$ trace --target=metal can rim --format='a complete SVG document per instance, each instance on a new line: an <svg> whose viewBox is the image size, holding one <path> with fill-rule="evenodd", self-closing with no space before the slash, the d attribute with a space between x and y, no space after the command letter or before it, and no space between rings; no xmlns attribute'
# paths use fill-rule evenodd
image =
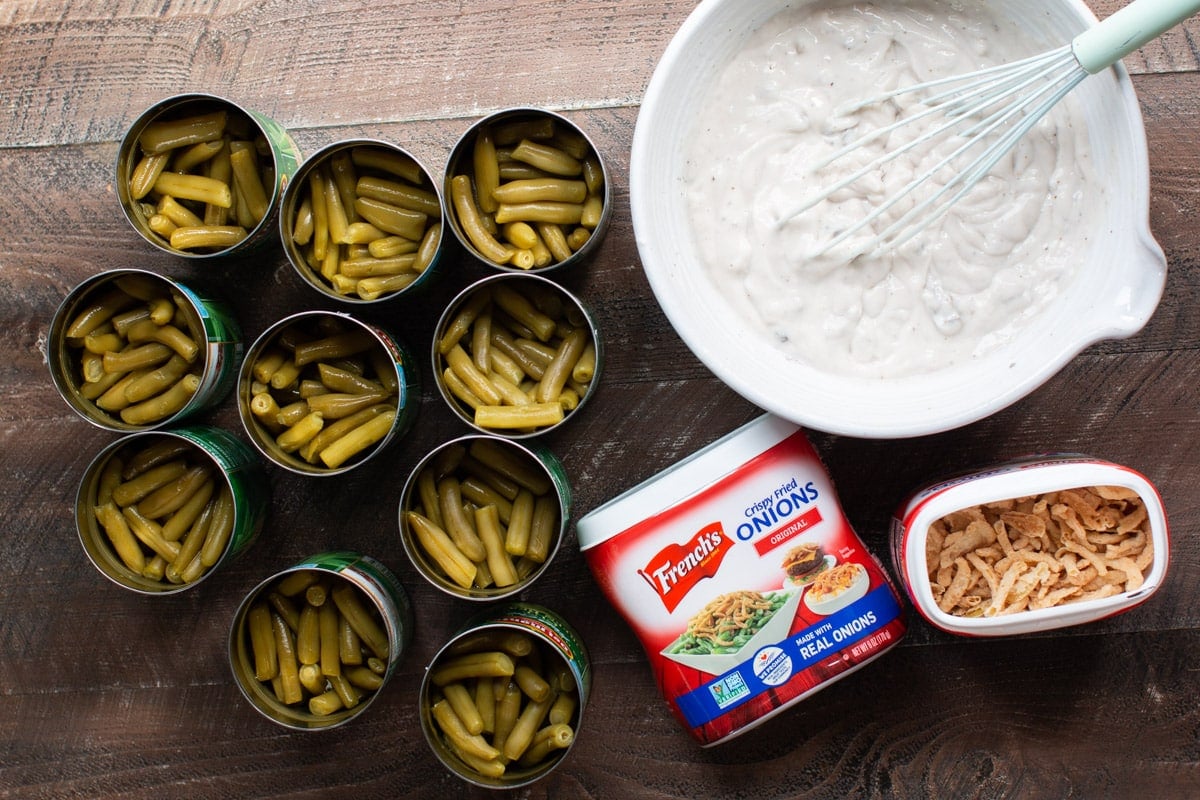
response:
<svg viewBox="0 0 1200 800"><path fill-rule="evenodd" d="M265 518L267 483L248 449L233 456L246 459L241 465L225 463L227 459L208 439L212 436L223 437L222 448L236 448L245 446L223 429L200 424L173 429L159 429L133 432L109 443L96 454L85 471L76 492L75 510L77 535L86 554L93 565L102 575L117 586L147 596L165 596L181 593L200 585L232 558L244 551L259 535ZM93 517L85 511L91 504L93 485L110 459L139 440L152 437L163 437L183 440L191 444L209 460L232 495L234 506L233 530L218 559L194 581L178 584L141 578L124 566L109 546ZM90 518L93 524L85 526L84 517ZM251 469L251 474L241 474L241 469Z"/></svg>
<svg viewBox="0 0 1200 800"><path fill-rule="evenodd" d="M283 192L279 205L278 230L281 245L288 261L297 277L321 296L352 306L372 306L401 298L415 293L435 279L437 267L443 256L447 236L444 223L440 233L435 255L431 263L412 283L400 290L386 293L375 299L367 300L357 296L338 293L329 286L315 279L310 269L296 250L291 234L299 193L305 191L309 173L331 156L343 150L359 146L374 146L396 151L412 160L429 181L430 188L437 195L443 222L447 216L442 191L442 184L421 160L404 147L384 139L365 137L341 140L328 144L311 154L300 166Z"/></svg>
<svg viewBox="0 0 1200 800"><path fill-rule="evenodd" d="M524 272L499 272L480 278L459 291L446 306L435 325L430 352L434 381L440 397L453 414L478 433L500 437L515 441L533 439L557 430L566 424L588 404L601 380L604 363L604 349L598 325L590 308L574 293L559 283L539 274ZM554 424L529 431L520 431L484 428L476 424L472 415L468 414L461 403L450 394L443 381L439 345L441 336L456 311L476 292L494 283L503 281L537 283L559 294L579 312L584 320L595 349L595 369L589 384L589 391L580 397L578 405L564 415L563 419Z"/></svg>
<svg viewBox="0 0 1200 800"><path fill-rule="evenodd" d="M270 463L295 474L313 477L329 477L343 474L369 462L382 452L398 437L406 433L413 423L419 401L419 378L405 347L396 337L386 330L356 318L346 312L317 309L310 309L285 316L266 328L247 349L238 375L236 395L239 417L244 430L254 447ZM322 317L332 317L351 324L368 333L392 360L395 367L398 386L396 417L386 436L372 446L370 450L351 459L335 468L321 468L306 463L288 454L277 454L267 441L269 439L249 409L253 380L252 370L256 356L275 340L277 336L291 325L301 321Z"/></svg>
<svg viewBox="0 0 1200 800"><path fill-rule="evenodd" d="M423 579L436 588L452 597L479 603L508 599L530 587L547 571L561 547L568 530L572 503L571 489L563 465L556 455L547 448L530 446L518 441L488 434L471 433L443 442L421 458L410 472L401 491L398 512L399 532L402 546L410 562ZM493 441L502 446L514 448L540 468L550 480L559 507L559 524L545 561L525 578L510 586L498 591L466 590L439 575L430 565L415 542L405 516L411 506L420 472L450 447L467 444L478 440Z"/></svg>
<svg viewBox="0 0 1200 800"><path fill-rule="evenodd" d="M243 344L240 327L229 310L210 307L215 298L200 297L194 289L183 282L159 273L139 268L117 268L92 275L74 287L62 301L51 320L47 345L47 360L52 381L61 397L76 414L97 428L118 433L142 432L156 430L178 423L220 402L230 389L220 374L230 360L239 361ZM131 425L79 396L79 387L73 383L68 374L65 329L72 316L92 294L106 283L127 275L146 277L162 283L170 293L186 300L186 312L191 332L203 334L203 352L204 364L200 374L201 386L180 410L162 419L143 425ZM213 311L217 311L232 338L228 341L218 341L213 339L203 321ZM198 304L206 305L203 313Z"/></svg>
<svg viewBox="0 0 1200 800"><path fill-rule="evenodd" d="M377 558L351 551L329 551L312 555L263 579L246 594L238 606L231 621L228 642L228 656L231 672L242 696L263 717L285 728L302 731L322 731L339 727L359 717L374 702L393 676L412 639L413 623L412 612L407 595L396 576ZM324 717L298 710L292 715L291 710L269 697L270 693L255 677L245 654L246 647L243 627L250 608L264 591L286 576L301 571L318 571L346 581L357 588L379 613L388 637L389 657L380 685L351 709L344 709ZM338 563L337 568L322 562ZM371 577L370 572L381 573Z"/></svg>
<svg viewBox="0 0 1200 800"><path fill-rule="evenodd" d="M583 724L584 714L591 690L591 675L590 656L577 630L559 614L542 605L525 602L508 602L496 608L474 614L440 647L425 669L418 693L418 713L423 734L430 749L441 764L450 772L470 784L488 789L513 789L525 787L536 782L558 768L574 747ZM569 746L546 761L515 774L511 780L487 778L471 770L458 759L443 751L448 749L440 744L430 715L428 699L432 670L454 645L465 638L490 628L512 629L530 635L552 650L567 666L578 691L578 703L574 718L575 738ZM545 627L559 628L563 637L572 640L568 645L574 651L569 655L563 652L564 644L545 633ZM526 624L539 621L544 624Z"/></svg>
<svg viewBox="0 0 1200 800"><path fill-rule="evenodd" d="M187 92L164 98L143 111L129 127L119 143L115 166L117 196L124 216L141 238L160 251L186 260L205 261L229 256L244 251L262 241L263 232L274 228L273 218L291 173L281 162L285 154L289 162L300 162L301 154L291 137L277 122L224 96L203 92ZM268 199L268 211L253 229L247 231L245 238L229 247L209 252L192 252L174 249L158 237L149 235L132 209L133 200L128 196L128 178L133 169L130 160L131 150L142 130L164 113L185 103L208 103L227 106L249 120L271 145L272 166L277 176ZM290 152L283 153L267 125L278 130Z"/></svg>
<svg viewBox="0 0 1200 800"><path fill-rule="evenodd" d="M449 184L455 173L455 169L480 128L511 117L544 116L566 126L585 140L598 161L604 180L603 204L600 221L586 243L568 258L530 271L508 264L500 264L485 257L472 244L463 231L450 201L444 201L444 218L455 239L465 252L481 265L504 274L538 274L559 273L589 259L601 242L610 225L613 203L611 174L602 153L588 134L576 123L556 111L530 106L516 106L494 111L473 122L450 149L443 175L443 197L450 197Z"/></svg>

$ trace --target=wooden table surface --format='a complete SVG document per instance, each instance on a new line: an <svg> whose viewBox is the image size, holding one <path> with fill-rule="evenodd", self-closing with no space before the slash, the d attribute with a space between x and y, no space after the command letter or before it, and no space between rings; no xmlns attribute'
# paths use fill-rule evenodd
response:
<svg viewBox="0 0 1200 800"><path fill-rule="evenodd" d="M337 308L299 283L277 246L228 264L194 264L157 252L138 238L118 209L113 167L119 139L135 117L162 98L193 90L221 94L283 123L306 154L343 138L369 136L397 142L439 172L452 145L471 122L493 109L533 105L561 111L591 135L610 165L615 201L614 221L594 261L563 280L593 307L608 350L602 387L576 420L546 440L573 478L577 517L760 413L714 378L676 337L649 291L635 248L628 204L629 150L640 98L660 54L696 2L320 2L313 0L54 2L7 0L0 7L0 398L0 798L324 797L479 797L438 766L422 738L415 713L415 690L431 655L476 607L443 595L417 577L397 538L396 503L409 470L432 446L465 432L434 393L427 363L418 428L368 465L341 477L311 480L271 468L272 513L252 548L193 591L155 600L122 590L103 578L84 557L72 520L76 486L96 451L116 438L71 413L50 382L46 359L47 324L69 290L87 277L112 268L139 267L224 284L249 342L280 317L310 307ZM1083 451L1137 468L1160 488L1172 525L1172 562L1166 585L1144 606L1114 619L1050 634L985 641L944 636L913 616L908 639L874 663L726 746L699 749L668 714L637 641L602 597L570 534L547 575L522 596L557 610L580 630L594 661L594 691L576 747L555 773L518 796L658 798L890 797L1157 798L1200 796L1200 543L1200 455L1200 323L1195 300L1200 288L1200 24L1194 21L1126 59L1145 117L1150 150L1152 227L1170 262L1166 292L1154 317L1140 335L1092 346L1030 397L987 419L945 434L897 441L863 440L812 432L853 524L875 553L884 556L889 515L904 494L938 475L1036 451ZM233 683L226 654L228 628L237 603L263 578L314 552L342 547L372 554L398 573L417 607L417 634L397 673L365 716L333 731L299 734L274 725L248 706ZM425 303L390 304L361 313L425 354L441 304L482 271L455 257ZM201 420L244 435L231 397ZM1113 12L1118 0L1091 0L1100 17Z"/></svg>

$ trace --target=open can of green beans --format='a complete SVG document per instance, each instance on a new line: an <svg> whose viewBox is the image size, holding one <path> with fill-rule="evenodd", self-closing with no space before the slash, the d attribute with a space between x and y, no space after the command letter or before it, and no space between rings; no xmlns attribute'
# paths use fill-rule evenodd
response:
<svg viewBox="0 0 1200 800"><path fill-rule="evenodd" d="M77 531L86 554L101 573L119 586L147 595L174 594L193 587L245 549L260 532L268 511L269 486L256 454L239 439L223 429L200 425L128 434L104 448L85 471L76 499Z"/></svg>
<svg viewBox="0 0 1200 800"><path fill-rule="evenodd" d="M342 313L309 310L286 317L265 330L248 350L239 378L238 407L243 425L254 446L271 462L297 474L315 476L338 475L369 461L395 438L404 435L414 423L420 399L418 371L406 347L390 333Z"/></svg>
<svg viewBox="0 0 1200 800"><path fill-rule="evenodd" d="M548 569L568 528L571 509L571 488L561 461L548 449L493 436L468 435L441 444L416 465L402 491L399 514L400 537L406 553L423 578L449 595L475 601L492 601L512 596L526 589Z"/></svg>
<svg viewBox="0 0 1200 800"><path fill-rule="evenodd" d="M380 140L356 139L333 143L307 158L284 193L280 215L280 235L285 253L300 279L323 295L346 303L362 305L414 294L432 280L443 251L442 203L439 183L416 158L398 146Z"/></svg>
<svg viewBox="0 0 1200 800"><path fill-rule="evenodd" d="M69 293L50 323L47 359L52 379L65 401L77 414L98 427L119 432L148 430L179 422L220 402L233 386L243 352L242 332L228 304L205 290L145 270L121 269L93 275Z"/></svg>
<svg viewBox="0 0 1200 800"><path fill-rule="evenodd" d="M473 785L491 789L511 789L526 786L547 775L561 763L574 743L591 688L591 666L588 653L576 630L560 615L540 605L515 601L472 617L435 656L427 670L420 689L419 706L422 729L434 754L449 771Z"/></svg>
<svg viewBox="0 0 1200 800"><path fill-rule="evenodd" d="M340 726L364 712L391 678L413 636L413 614L408 596L395 574L373 557L351 552L326 552L312 556L264 580L243 600L234 617L229 640L229 656L233 675L243 695L260 714L284 727L300 730L318 730Z"/></svg>
<svg viewBox="0 0 1200 800"><path fill-rule="evenodd" d="M156 103L134 121L119 146L116 164L116 187L121 206L129 222L146 241L162 251L192 259L208 259L244 252L274 239L276 214L283 191L301 162L301 153L286 130L274 120L222 97L195 93L175 96Z"/></svg>
<svg viewBox="0 0 1200 800"><path fill-rule="evenodd" d="M589 258L599 247L612 216L612 185L599 151L577 125L560 114L536 108L511 108L488 115L471 126L452 149L445 169L444 190L447 223L464 250L489 268L506 272L548 272L566 269Z"/></svg>
<svg viewBox="0 0 1200 800"><path fill-rule="evenodd" d="M484 278L463 289L446 307L436 327L431 350L432 367L439 392L451 411L479 432L522 440L548 433L578 414L597 389L603 362L603 349L599 329L590 310L579 298L554 281L536 274L499 273Z"/></svg>

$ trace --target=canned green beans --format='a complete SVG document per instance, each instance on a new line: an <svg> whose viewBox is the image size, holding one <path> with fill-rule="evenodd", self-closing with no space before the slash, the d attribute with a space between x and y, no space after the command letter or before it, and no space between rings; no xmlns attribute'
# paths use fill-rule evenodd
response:
<svg viewBox="0 0 1200 800"><path fill-rule="evenodd" d="M552 771L567 755L576 738L591 687L590 658L576 630L559 615L543 606L527 603L511 603L473 617L434 657L422 682L419 699L422 729L434 754L449 771L471 784L492 789L511 789L529 785Z"/></svg>
<svg viewBox="0 0 1200 800"><path fill-rule="evenodd" d="M442 205L439 184L411 154L391 143L368 139L355 139L328 145L306 161L284 193L280 217L280 236L286 253L299 278L322 294L347 303L360 304L390 299L412 293L430 281L441 257L443 240Z"/></svg>
<svg viewBox="0 0 1200 800"><path fill-rule="evenodd" d="M539 275L506 273L489 276L464 289L446 308L436 326L431 355L435 379L442 397L453 412L478 431L518 439L544 434L578 413L594 393L599 379L603 355L599 331L590 313L580 300L556 283Z"/></svg>
<svg viewBox="0 0 1200 800"><path fill-rule="evenodd" d="M405 347L388 333L343 314L311 310L286 317L268 328L249 349L239 377L238 405L242 423L253 444L273 463L298 474L317 476L338 475L366 462L396 437L405 434L414 422L420 398L418 372Z"/></svg>
<svg viewBox="0 0 1200 800"><path fill-rule="evenodd" d="M402 492L399 515L401 541L411 561L425 579L446 593L471 600L488 601L511 596L527 588L548 568L567 529L571 505L570 485L560 461L548 450L493 436L469 435L445 443L426 456L413 470Z"/></svg>
<svg viewBox="0 0 1200 800"><path fill-rule="evenodd" d="M599 152L579 128L560 114L534 108L515 108L491 114L474 124L452 149L445 171L446 220L458 241L472 256L491 268L507 272L549 271L566 268L587 259L599 246L612 215L611 182Z"/></svg>
<svg viewBox="0 0 1200 800"><path fill-rule="evenodd" d="M244 600L235 614L229 640L230 664L239 689L254 708L269 719L285 727L300 730L325 729L341 725L363 713L387 683L412 639L413 619L409 598L395 575L376 559L352 552L326 552L311 557L261 582Z"/></svg>
<svg viewBox="0 0 1200 800"><path fill-rule="evenodd" d="M98 427L119 432L147 430L178 422L220 402L232 388L243 351L241 331L227 303L195 287L148 271L123 268L102 273L85 280L66 297L51 322L47 358L51 376L62 397L75 412Z"/></svg>
<svg viewBox="0 0 1200 800"><path fill-rule="evenodd" d="M248 446L225 430L207 426L188 426L171 430L129 434L101 450L84 474L76 499L76 528L85 551L100 573L122 587L147 595L173 594L197 585L227 560L244 550L260 531L267 515L269 488L259 462Z"/></svg>
<svg viewBox="0 0 1200 800"><path fill-rule="evenodd" d="M285 187L301 161L300 152L285 129L273 120L224 98L206 94L182 94L156 103L134 121L120 144L116 165L116 187L123 211L134 229L148 242L162 251L189 258L203 259L243 252L272 238L274 217Z"/></svg>

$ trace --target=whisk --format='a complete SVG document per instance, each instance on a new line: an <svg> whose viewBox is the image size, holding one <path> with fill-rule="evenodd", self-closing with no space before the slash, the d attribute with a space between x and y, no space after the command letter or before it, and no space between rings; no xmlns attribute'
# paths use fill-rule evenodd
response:
<svg viewBox="0 0 1200 800"><path fill-rule="evenodd" d="M1136 0L1075 37L1070 43L1044 53L1010 63L903 87L841 108L844 116L903 95L929 95L919 102L920 111L865 133L811 166L814 172L901 128L922 119L931 118L932 127L901 146L878 157L779 217L778 228L906 152L956 132L964 140L952 151L809 255L818 257L849 239L948 167L956 169L954 176L872 237L853 244L852 257L902 245L942 216L995 166L1037 122L1085 78L1104 69L1199 11L1200 0Z"/></svg>

